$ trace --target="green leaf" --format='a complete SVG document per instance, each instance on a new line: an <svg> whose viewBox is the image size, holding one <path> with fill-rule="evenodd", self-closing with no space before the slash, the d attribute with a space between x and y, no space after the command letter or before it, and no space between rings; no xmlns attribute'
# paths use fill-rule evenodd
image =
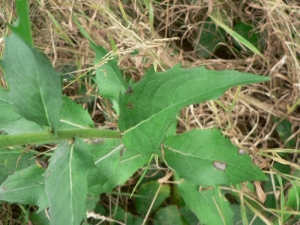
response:
<svg viewBox="0 0 300 225"><path fill-rule="evenodd" d="M253 32L253 27L250 25L245 24L242 22L238 22L234 27L234 31L236 32L251 43L253 46L257 46L259 50L260 48L259 42L260 38L259 35L257 33ZM234 43L237 48L241 49L243 47L235 40L234 39Z"/></svg>
<svg viewBox="0 0 300 225"><path fill-rule="evenodd" d="M42 126L51 126L56 132L58 125L59 115L62 103L62 97L61 93L62 87L60 76L56 73L47 57L39 51L28 45L19 37L13 33L8 37L5 38L5 49L3 58L0 64L4 70L7 83L8 81L9 89L10 101L17 110L19 114L26 119L37 123Z"/></svg>
<svg viewBox="0 0 300 225"><path fill-rule="evenodd" d="M220 43L225 42L226 40L226 32L221 28L217 26L216 25L210 18L207 18L204 23L202 28L201 26L202 32L198 43L195 44L196 52L197 55L201 57L206 58L210 57L212 53L218 49Z"/></svg>
<svg viewBox="0 0 300 225"><path fill-rule="evenodd" d="M59 126L59 130L68 130L76 128L80 128L85 129L94 127L94 123L90 116L88 112L82 108L83 107L77 104L66 96L63 96L63 105L60 114Z"/></svg>
<svg viewBox="0 0 300 225"><path fill-rule="evenodd" d="M105 64L101 66L96 68L96 76L95 81L97 84L99 88L99 94L106 98L114 99L118 99L120 92L124 93L127 89L127 85L119 69L117 61L115 58L111 58ZM90 41L90 45L96 54L96 59L95 57L94 64L96 65L102 61L108 53L108 51L102 47L96 45Z"/></svg>
<svg viewBox="0 0 300 225"><path fill-rule="evenodd" d="M207 130L192 130L182 134L169 137L163 142L164 156L168 166L175 170L178 174L181 177L188 181L197 185L205 185L209 186L220 185L227 185L236 184L244 181L263 180L267 180L267 178L258 167L253 164L248 154L239 154L239 149L230 142L231 141L221 135L220 131L214 129L210 130L206 129Z"/></svg>
<svg viewBox="0 0 300 225"><path fill-rule="evenodd" d="M0 109L1 107L0 116L0 130L5 132L8 134L18 134L32 132L39 132L44 130L44 129L35 123L27 120L18 114L15 110L15 108L9 99L9 92L6 90L0 87Z"/></svg>
<svg viewBox="0 0 300 225"><path fill-rule="evenodd" d="M18 171L8 177L6 181L0 186L0 200L4 200L8 202L17 203L27 204L40 206L41 208L45 208L45 205L47 205L47 202L45 202L45 186L43 174L46 171L35 164L25 169Z"/></svg>
<svg viewBox="0 0 300 225"><path fill-rule="evenodd" d="M102 179L104 182L89 188L89 195L92 197L96 197L103 193L111 192L117 185L121 185L125 183L129 178L131 176L140 168L147 163L147 159L146 161L142 156L142 155L132 151L122 150L122 153L119 155L122 155L121 160L118 165L116 172L114 174L110 174L110 176L108 180L104 179ZM106 163L103 163L104 166L101 166L101 163L96 167L100 170L104 170L100 173L105 173L106 167L105 168ZM117 163L114 161L112 161L112 165L113 164ZM110 171L112 167L111 166Z"/></svg>
<svg viewBox="0 0 300 225"><path fill-rule="evenodd" d="M96 55L94 62L96 69L96 76L95 81L99 88L99 94L106 98L114 99L118 99L120 92L124 93L127 88L127 84L122 75L119 69L117 60L114 57L108 56L108 51L104 48L102 46L96 45L92 39L89 35L84 29L78 21L74 15L73 19L80 31L90 42L90 46L94 51ZM107 60L107 62L99 67L98 66L99 63L103 63L103 60Z"/></svg>
<svg viewBox="0 0 300 225"><path fill-rule="evenodd" d="M52 157L48 168L45 174L46 193L49 201L49 211L51 224L62 224L67 225L80 224L85 217L87 190L87 175L93 164L92 157L89 151L89 146L80 139L76 138L74 143L70 145L66 142L61 143L56 149Z"/></svg>
<svg viewBox="0 0 300 225"><path fill-rule="evenodd" d="M292 125L288 120L284 119L279 123L277 124L276 129L277 132L282 140L282 141L286 142L286 141L289 137L293 135L292 129ZM295 141L294 137L293 139L291 139L284 145L288 148L294 148L296 144ZM276 122L280 119L273 118L274 122ZM283 154L280 156L284 156L284 154L280 153Z"/></svg>
<svg viewBox="0 0 300 225"><path fill-rule="evenodd" d="M180 213L178 209L175 205L170 205L166 207L160 209L156 212L155 217L154 225L183 225L183 224L180 217Z"/></svg>
<svg viewBox="0 0 300 225"><path fill-rule="evenodd" d="M104 185L116 172L121 159L121 153L124 149L124 147L120 140L116 139L117 140L110 139L105 141L99 145L94 145L93 149L91 151L94 157L94 162L97 168L93 168L90 172L88 178L88 186L91 187L95 185Z"/></svg>
<svg viewBox="0 0 300 225"><path fill-rule="evenodd" d="M234 213L233 222L234 220L233 224L250 224L261 225L265 225L266 223L260 219L256 214L251 211L246 211L246 216L245 220L247 220L247 223L246 221L244 222L242 217L241 215L241 211L244 209L241 209L241 205L233 204L229 206L230 207Z"/></svg>
<svg viewBox="0 0 300 225"><path fill-rule="evenodd" d="M31 27L29 15L29 10L27 0L16 0L16 5L18 17L13 26L9 26L11 30L26 42L29 46L33 46L33 43L31 31Z"/></svg>
<svg viewBox="0 0 300 225"><path fill-rule="evenodd" d="M32 213L29 215L30 221L33 225L50 225L50 221L45 211L37 213Z"/></svg>
<svg viewBox="0 0 300 225"><path fill-rule="evenodd" d="M165 72L156 73L152 70L146 74L142 81L132 86L131 92L120 95L119 103L120 107L119 129L123 132L123 142L128 150L133 150L138 152L147 158L153 154L160 154L160 144L164 139L168 128L170 124L175 118L177 112L184 107L190 104L196 104L211 99L215 99L222 95L228 88L239 85L270 80L266 77L256 76L251 74L234 71L211 71L207 70L203 67L197 68L183 69L177 66Z"/></svg>
<svg viewBox="0 0 300 225"><path fill-rule="evenodd" d="M216 18L211 15L208 16L216 23L216 24L222 28L240 44L247 47L250 50L254 53L262 57L264 57L263 56L257 48L251 43L239 34L233 30Z"/></svg>
<svg viewBox="0 0 300 225"><path fill-rule="evenodd" d="M195 224L199 224L199 220L195 214L190 210L189 210L187 206L185 206L179 209L180 212L182 217L182 222L183 220L184 224L190 225Z"/></svg>
<svg viewBox="0 0 300 225"><path fill-rule="evenodd" d="M199 191L199 188L192 184L187 181L183 181L178 185L180 193L189 209L194 212L202 224L222 224L233 225L233 213L230 208L228 203L218 189L214 189L202 191ZM175 172L175 178L178 182L180 180L177 174Z"/></svg>
<svg viewBox="0 0 300 225"><path fill-rule="evenodd" d="M170 186L168 185L162 185L160 189L159 190L160 184L156 181L149 181L151 182L144 183L140 188L140 189L137 194L145 197L142 197L136 198L136 210L139 214L144 215L146 215L155 196L157 191L158 191L158 193L152 208L151 207L151 212L155 211L158 207L160 207L163 202L169 197L170 193Z"/></svg>
<svg viewBox="0 0 300 225"><path fill-rule="evenodd" d="M14 150L4 149L0 151L0 184L10 175L11 175L16 171L24 169L35 163L34 156L33 154L29 152L25 152L24 150Z"/></svg>

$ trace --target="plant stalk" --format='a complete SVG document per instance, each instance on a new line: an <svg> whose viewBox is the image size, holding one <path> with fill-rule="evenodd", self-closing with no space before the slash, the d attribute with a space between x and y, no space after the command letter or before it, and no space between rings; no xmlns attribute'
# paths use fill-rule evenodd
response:
<svg viewBox="0 0 300 225"><path fill-rule="evenodd" d="M6 135L0 136L0 148L10 147L13 146L30 144L47 143L54 143L59 141L70 140L74 139L75 137L84 138L115 138L120 139L122 136L120 132L118 131L107 130L91 128L92 129L82 129L66 130L58 131L56 135L50 132L40 132L23 134L11 135Z"/></svg>

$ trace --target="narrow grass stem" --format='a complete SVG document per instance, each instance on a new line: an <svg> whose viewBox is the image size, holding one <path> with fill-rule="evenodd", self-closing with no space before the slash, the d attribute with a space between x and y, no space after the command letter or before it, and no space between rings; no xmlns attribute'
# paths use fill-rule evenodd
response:
<svg viewBox="0 0 300 225"><path fill-rule="evenodd" d="M49 132L40 132L23 134L11 135L6 135L0 136L0 148L8 147L12 146L21 145L31 144L44 143L52 143L65 140L70 140L76 137L85 138L115 138L120 139L122 134L118 131L107 130L91 128L92 129L82 129L66 130L60 131L56 134Z"/></svg>

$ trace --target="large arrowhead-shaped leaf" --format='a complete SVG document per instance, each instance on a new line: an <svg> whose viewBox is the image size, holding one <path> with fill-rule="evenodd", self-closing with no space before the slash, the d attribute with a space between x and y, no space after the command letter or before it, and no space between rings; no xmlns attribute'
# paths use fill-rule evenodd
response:
<svg viewBox="0 0 300 225"><path fill-rule="evenodd" d="M26 119L37 123L42 126L51 126L56 132L58 125L59 115L62 103L62 97L61 93L62 87L60 75L55 72L49 60L44 54L27 44L17 35L13 33L10 36L5 38L5 49L3 58L0 64L4 70L5 74L5 78L8 83L9 87L10 102L13 103L19 114Z"/></svg>
<svg viewBox="0 0 300 225"><path fill-rule="evenodd" d="M8 134L18 134L32 132L36 132L45 130L42 127L31 121L27 120L21 116L15 111L15 107L13 105L10 101L9 96L9 92L6 90L0 87L0 130L5 132Z"/></svg>
<svg viewBox="0 0 300 225"><path fill-rule="evenodd" d="M27 168L16 172L8 177L6 181L1 184L0 189L0 200L4 200L10 202L16 202L26 204L42 206L43 209L47 204L44 197L45 195L45 184L43 175L46 171L35 164Z"/></svg>
<svg viewBox="0 0 300 225"><path fill-rule="evenodd" d="M182 183L178 184L180 194L184 200L188 208L195 213L202 224L222 224L229 225L233 224L233 213L229 206L229 204L224 197L217 188L211 189L212 190L199 191L199 188L192 184L187 181L183 181ZM179 177L175 174L175 179L179 181Z"/></svg>
<svg viewBox="0 0 300 225"><path fill-rule="evenodd" d="M188 181L197 185L211 185L211 186L223 184L224 185L236 184L244 181L261 180L266 180L267 178L258 167L253 164L250 157L244 151L240 150L230 142L230 140L222 136L218 130L210 130L194 130L178 135L169 137L163 142L164 156L168 165L177 172L180 177Z"/></svg>
<svg viewBox="0 0 300 225"><path fill-rule="evenodd" d="M151 71L144 77L142 81L134 85L124 94L120 95L119 101L120 109L119 128L124 133L123 142L128 150L133 150L141 153L143 156L148 157L153 153L160 154L159 146L165 137L166 130L175 117L176 113L185 106L217 98L225 92L229 88L238 85L256 82L260 82L268 80L268 78L245 73L241 73L236 71L211 71L207 70L203 67L197 68L183 69L177 66L168 71L159 73Z"/></svg>
<svg viewBox="0 0 300 225"><path fill-rule="evenodd" d="M46 193L48 197L49 205L49 211L51 219L51 224L62 224L67 225L80 224L85 217L87 190L87 175L93 164L92 157L89 151L89 147L80 139L76 139L74 144L69 145L66 141L59 145L51 159L50 164L46 172L45 177Z"/></svg>

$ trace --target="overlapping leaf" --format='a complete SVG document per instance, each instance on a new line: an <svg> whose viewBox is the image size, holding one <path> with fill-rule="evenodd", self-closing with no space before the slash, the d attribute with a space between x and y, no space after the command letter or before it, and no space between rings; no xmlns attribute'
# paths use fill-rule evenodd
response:
<svg viewBox="0 0 300 225"><path fill-rule="evenodd" d="M1 149L0 154L0 184L10 175L11 175L16 171L22 170L35 163L34 155L30 152L25 152L25 150L21 150L15 149L16 150L5 149Z"/></svg>
<svg viewBox="0 0 300 225"><path fill-rule="evenodd" d="M61 93L62 87L60 75L55 72L49 59L42 53L29 45L17 35L13 33L8 37L5 38L5 46L4 55L0 65L1 65L5 73L5 78L8 83L9 89L10 102L14 105L20 115L26 119L34 122L42 126L51 126L56 132L58 125L59 115L62 103L62 97Z"/></svg>
<svg viewBox="0 0 300 225"><path fill-rule="evenodd" d="M186 180L199 186L202 185L225 185L236 184L244 181L257 180L266 180L267 178L258 167L253 164L250 157L246 154L239 154L239 149L235 146L226 138L222 136L218 130L210 130L193 130L183 134L169 137L163 142L164 156L166 161L170 167L177 171L178 175ZM240 153L245 153L245 152L240 150Z"/></svg>
<svg viewBox="0 0 300 225"><path fill-rule="evenodd" d="M96 55L94 62L96 69L96 77L95 81L99 88L99 94L106 98L114 99L118 99L120 91L124 93L127 88L127 84L122 75L118 66L118 63L115 57L109 56L108 51L104 48L102 46L96 45L88 33L84 29L78 21L74 15L73 19L80 31L90 42L91 47L94 51ZM99 65L97 64L102 63L102 59L106 61L104 65Z"/></svg>
<svg viewBox="0 0 300 225"><path fill-rule="evenodd" d="M229 225L233 224L233 213L230 208L229 204L217 188L212 189L203 191L199 191L197 186L188 182L189 181L184 181L179 184L178 185L180 193L186 204L189 209L195 213L202 224L224 224ZM175 174L175 179L179 181L179 177Z"/></svg>
<svg viewBox="0 0 300 225"><path fill-rule="evenodd" d="M103 96L104 97L112 99L118 99L120 91L121 92L125 92L127 85L118 67L118 65L116 59L112 58L105 63L105 64L101 66L96 68L96 77L95 81L97 84L99 88L99 94ZM90 44L92 48L95 52L96 53L96 57L94 61L94 63L97 67L97 64L103 60L104 56L106 56L108 52L107 50L100 46L95 45L94 43L90 42Z"/></svg>
<svg viewBox="0 0 300 225"><path fill-rule="evenodd" d="M98 196L103 193L110 192L118 185L123 185L131 175L148 162L140 154L133 151L128 151L125 149L121 149L117 147L118 145L114 147L115 151L111 154L107 153L106 158L103 158L101 163L97 164L97 169L102 171L101 174L104 174L104 177L98 181L99 183L90 187L89 190L89 194L93 196ZM115 173L109 175L108 172L106 175L105 171L109 162L114 166L109 166L110 171L115 169L115 166L117 166ZM91 182L92 185L95 182Z"/></svg>
<svg viewBox="0 0 300 225"><path fill-rule="evenodd" d="M132 88L124 94L120 95L119 101L120 109L119 128L124 133L123 142L128 150L133 150L140 153L145 157L149 157L152 153L160 154L160 144L165 137L166 130L170 124L174 119L177 112L186 105L198 103L211 99L217 98L225 92L229 88L238 85L250 83L266 81L268 78L245 73L241 73L236 71L211 71L207 70L203 67L197 68L183 69L177 66L168 71L159 73L152 71L148 72L142 81L132 86Z"/></svg>
<svg viewBox="0 0 300 225"><path fill-rule="evenodd" d="M60 115L59 130L68 130L76 128L80 128L84 129L88 128L92 128L94 127L94 123L90 116L88 112L82 108L83 107L77 104L66 96L63 96L63 104Z"/></svg>
<svg viewBox="0 0 300 225"><path fill-rule="evenodd" d="M49 211L51 218L51 224L63 224L67 225L80 224L85 216L86 202L87 192L88 188L87 183L87 175L89 171L94 165L92 159L88 146L80 139L76 139L74 144L70 145L66 142L60 144L55 151L55 152L51 159L50 164L46 172L45 177L46 193L48 197L49 205Z"/></svg>
<svg viewBox="0 0 300 225"><path fill-rule="evenodd" d="M88 177L88 186L91 187L95 185L104 185L116 172L119 164L121 160L122 151L124 151L124 147L120 140L116 139L118 140L108 140L98 145L95 145L91 151L94 157L94 160L96 167L91 170Z"/></svg>
<svg viewBox="0 0 300 225"><path fill-rule="evenodd" d="M16 110L13 105L10 101L9 96L9 92L0 87L0 109L1 107L0 114L0 130L5 132L8 134L18 134L32 132L36 132L45 130L42 127L31 121L27 120L17 113Z"/></svg>
<svg viewBox="0 0 300 225"><path fill-rule="evenodd" d="M6 181L1 184L0 189L0 200L4 200L10 202L15 202L20 203L40 206L41 210L47 206L47 199L45 195L45 184L43 175L45 170L41 168L34 164L34 165L30 166L25 169L18 171L8 177Z"/></svg>

